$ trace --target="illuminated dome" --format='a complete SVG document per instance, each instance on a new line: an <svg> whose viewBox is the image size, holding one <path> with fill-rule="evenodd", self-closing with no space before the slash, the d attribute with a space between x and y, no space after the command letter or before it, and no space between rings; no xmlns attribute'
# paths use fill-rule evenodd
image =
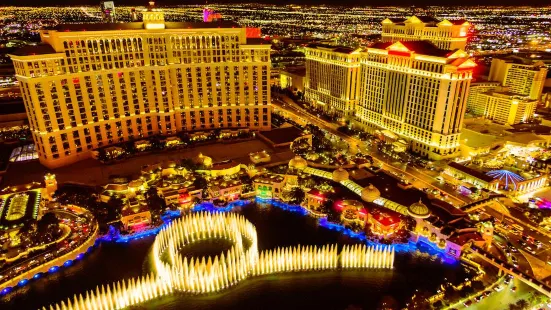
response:
<svg viewBox="0 0 551 310"><path fill-rule="evenodd" d="M372 202L377 199L380 198L380 192L376 187L371 184L368 185L368 186L364 188L361 192L361 199L367 202Z"/></svg>
<svg viewBox="0 0 551 310"><path fill-rule="evenodd" d="M289 161L289 168L293 168L296 169L301 170L307 167L307 161L300 156L296 155L294 158Z"/></svg>
<svg viewBox="0 0 551 310"><path fill-rule="evenodd" d="M424 205L420 199L419 202L414 203L408 208L407 213L411 216L417 218L426 218L430 216L430 212L428 208L425 204Z"/></svg>
<svg viewBox="0 0 551 310"><path fill-rule="evenodd" d="M336 182L339 182L344 181L349 179L349 174L346 170L342 168L339 168L335 170L332 175L332 180Z"/></svg>

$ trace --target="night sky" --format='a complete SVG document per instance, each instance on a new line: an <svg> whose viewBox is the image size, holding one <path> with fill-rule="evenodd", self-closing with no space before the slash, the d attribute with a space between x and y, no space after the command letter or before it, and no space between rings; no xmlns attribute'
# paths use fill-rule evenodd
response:
<svg viewBox="0 0 551 310"><path fill-rule="evenodd" d="M386 6L390 5L409 6L413 5L417 6L434 5L534 5L539 6L551 4L550 0L525 0L521 1L515 0L460 0L456 1L430 0L258 0L249 2L260 3L289 4L313 4L318 5L322 4L335 5L375 6ZM50 6L54 5L65 6L88 5L99 5L100 0L6 0L0 0L0 6ZM159 6L185 5L188 4L201 4L205 3L204 1L190 0L162 0L156 1ZM148 0L115 0L115 5L132 5L141 6L146 4ZM223 1L209 1L209 3L245 3L249 1L243 0L227 0Z"/></svg>

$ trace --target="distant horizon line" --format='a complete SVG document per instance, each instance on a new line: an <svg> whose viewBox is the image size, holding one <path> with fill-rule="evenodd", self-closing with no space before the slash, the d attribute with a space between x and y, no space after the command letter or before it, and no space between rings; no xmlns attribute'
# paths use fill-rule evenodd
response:
<svg viewBox="0 0 551 310"><path fill-rule="evenodd" d="M551 4L542 6L537 4L525 4L521 5L511 4L485 4L441 5L410 5L400 4L392 5L388 4L384 5L368 5L346 4L280 4L269 2L240 2L238 3L224 2L214 3L202 4L198 3L194 4L178 4L156 5L156 7L163 8L185 7L196 6L237 5L250 4L280 6L278 7L291 6L318 7L347 7L370 8L384 8L393 7L410 8L414 7L422 9L447 7L466 8L484 8L513 7L520 8L524 7L529 8L537 7L544 8L551 8ZM52 4L40 5L36 4L22 5L12 5L0 4L0 8L4 8L17 7L21 8L26 7L40 8L55 7L94 7L99 5L88 3L84 3L80 4L72 4L68 5L64 4ZM115 7L147 7L143 4L135 5L124 3L122 4ZM116 3L120 1L112 1Z"/></svg>

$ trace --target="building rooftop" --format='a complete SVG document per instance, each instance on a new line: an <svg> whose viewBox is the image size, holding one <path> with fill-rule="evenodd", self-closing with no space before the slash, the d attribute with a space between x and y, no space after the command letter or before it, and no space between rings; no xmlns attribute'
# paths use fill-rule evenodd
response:
<svg viewBox="0 0 551 310"><path fill-rule="evenodd" d="M306 76L306 70L305 66L298 66L296 67L287 67L281 72L287 72L296 75L304 77Z"/></svg>
<svg viewBox="0 0 551 310"><path fill-rule="evenodd" d="M258 45L271 44L270 42L262 38L247 38L246 40L246 44L249 45Z"/></svg>
<svg viewBox="0 0 551 310"><path fill-rule="evenodd" d="M452 54L454 51L447 50L441 49L436 46L428 40L422 40L418 41L398 41L403 45L410 51L412 51L418 54L440 57L446 57ZM368 48L381 49L386 49L397 42L377 42Z"/></svg>
<svg viewBox="0 0 551 310"><path fill-rule="evenodd" d="M273 129L269 131L262 131L258 134L260 135L274 144L279 144L290 143L303 135L303 132L299 129L295 127L285 127L281 128Z"/></svg>
<svg viewBox="0 0 551 310"><path fill-rule="evenodd" d="M48 30L54 30L62 32L81 31L105 31L128 30L138 30L145 29L144 22L130 22L128 23L90 23L68 24L60 24ZM240 25L232 21L217 21L213 22L164 22L165 29L193 29L216 28L241 28Z"/></svg>
<svg viewBox="0 0 551 310"><path fill-rule="evenodd" d="M508 132L515 133L529 133L547 135L551 134L551 127L549 126L542 125L538 124L515 124L517 125L512 125L513 128L507 130Z"/></svg>
<svg viewBox="0 0 551 310"><path fill-rule="evenodd" d="M10 54L17 56L28 56L37 55L50 54L54 54L57 52L48 44L40 44L36 45L30 45L17 49L12 53Z"/></svg>
<svg viewBox="0 0 551 310"><path fill-rule="evenodd" d="M490 134L486 134L472 130L467 128L463 128L460 138L462 144L472 148L479 148L490 147L494 145L499 139L495 136Z"/></svg>
<svg viewBox="0 0 551 310"><path fill-rule="evenodd" d="M481 180L486 182L490 182L494 180L495 179L479 171L455 162L451 162L447 165L449 166L463 172Z"/></svg>

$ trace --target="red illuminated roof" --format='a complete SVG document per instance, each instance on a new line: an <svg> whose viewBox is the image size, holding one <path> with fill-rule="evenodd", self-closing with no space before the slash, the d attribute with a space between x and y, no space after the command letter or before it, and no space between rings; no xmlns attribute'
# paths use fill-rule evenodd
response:
<svg viewBox="0 0 551 310"><path fill-rule="evenodd" d="M389 213L380 211L376 211L371 213L372 218L384 226L391 226L396 224L400 222L400 220L399 216Z"/></svg>

